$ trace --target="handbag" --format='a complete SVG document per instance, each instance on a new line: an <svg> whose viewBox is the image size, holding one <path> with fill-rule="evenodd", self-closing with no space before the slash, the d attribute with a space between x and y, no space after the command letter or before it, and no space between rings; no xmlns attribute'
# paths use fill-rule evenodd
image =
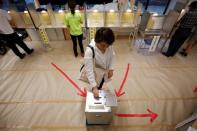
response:
<svg viewBox="0 0 197 131"><path fill-rule="evenodd" d="M87 46L92 50L93 54L93 58L94 68L93 68L96 81L97 85L99 82L100 84L105 75L106 70L95 66L95 55L94 48L90 45ZM85 65L83 64L80 70L80 74L78 79L86 83L89 83L89 81L87 77L85 67L84 69Z"/></svg>
<svg viewBox="0 0 197 131"><path fill-rule="evenodd" d="M14 29L16 33L20 38L24 39L28 37L29 36L26 30L27 29L21 29L18 28Z"/></svg>

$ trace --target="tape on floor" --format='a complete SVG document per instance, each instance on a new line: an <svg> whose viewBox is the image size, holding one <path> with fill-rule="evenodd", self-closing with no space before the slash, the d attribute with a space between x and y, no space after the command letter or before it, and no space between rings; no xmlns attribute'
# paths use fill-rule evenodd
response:
<svg viewBox="0 0 197 131"><path fill-rule="evenodd" d="M67 103L81 103L86 101L84 100L45 100L29 101L8 101L0 100L0 104L39 104L54 103L58 104L59 102L60 104ZM187 97L183 98L181 97L179 98L160 98L156 99L146 98L138 98L140 99L135 98L137 99L133 98L123 99L119 99L118 102L136 101L142 102L145 101L179 101L196 100L197 98L197 97Z"/></svg>
<svg viewBox="0 0 197 131"><path fill-rule="evenodd" d="M13 101L0 100L0 104L45 104L49 103L54 104L59 104L74 103L81 103L86 101L84 100L44 100L28 101L17 101L13 100ZM178 98L160 98L156 99L148 98L142 98L136 99L138 98L134 99L136 98L120 99L119 98L118 102L125 102L132 101L132 102L136 101L140 102L149 101L184 101L193 100L197 100L197 97L187 97L183 98L182 97Z"/></svg>
<svg viewBox="0 0 197 131"><path fill-rule="evenodd" d="M111 127L111 129L116 128L114 129L121 128L174 128L176 124L153 124L155 125L151 124L146 124L144 125L117 125L101 126L92 126L94 127L88 126L82 126L78 125L80 126L75 125L71 126L67 125L52 125L54 126L48 125L34 125L30 127L20 126L19 125L15 126L16 125L12 126L0 126L0 129L33 129L37 130L38 129L55 130L74 130L78 129L80 130L85 129L83 130L90 128L95 130L99 129L103 129L105 128L109 130Z"/></svg>
<svg viewBox="0 0 197 131"><path fill-rule="evenodd" d="M49 103L54 104L59 104L74 103L81 103L86 101L84 100L44 100L30 101L6 101L0 100L0 104L45 104Z"/></svg>

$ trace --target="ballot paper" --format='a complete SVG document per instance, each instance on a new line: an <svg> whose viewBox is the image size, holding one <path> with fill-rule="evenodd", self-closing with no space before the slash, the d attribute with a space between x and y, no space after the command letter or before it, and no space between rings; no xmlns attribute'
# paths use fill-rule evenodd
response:
<svg viewBox="0 0 197 131"><path fill-rule="evenodd" d="M197 113L194 113L194 114L190 116L190 117L176 125L175 129L176 128L178 128L184 126L184 125L193 121L197 119Z"/></svg>
<svg viewBox="0 0 197 131"><path fill-rule="evenodd" d="M190 126L187 131L197 131L197 129L195 129Z"/></svg>
<svg viewBox="0 0 197 131"><path fill-rule="evenodd" d="M117 98L115 94L109 91L105 91L105 95L106 101L105 105L110 107L114 107L118 105L117 102Z"/></svg>

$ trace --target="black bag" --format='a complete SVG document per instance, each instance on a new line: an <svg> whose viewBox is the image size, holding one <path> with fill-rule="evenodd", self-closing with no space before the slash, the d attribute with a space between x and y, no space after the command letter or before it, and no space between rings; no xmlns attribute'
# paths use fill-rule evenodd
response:
<svg viewBox="0 0 197 131"><path fill-rule="evenodd" d="M26 30L27 29L21 29L17 28L15 29L14 29L18 36L23 39L27 38L29 36Z"/></svg>
<svg viewBox="0 0 197 131"><path fill-rule="evenodd" d="M6 46L6 42L0 37L0 55L5 55L6 54L8 50Z"/></svg>

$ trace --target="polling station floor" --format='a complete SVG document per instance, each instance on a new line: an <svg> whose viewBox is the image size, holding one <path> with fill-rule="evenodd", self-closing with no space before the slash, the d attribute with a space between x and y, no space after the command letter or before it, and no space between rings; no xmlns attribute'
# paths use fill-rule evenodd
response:
<svg viewBox="0 0 197 131"><path fill-rule="evenodd" d="M28 55L22 60L18 59L10 50L5 56L0 56L0 131L51 131L55 130L66 131L95 131L93 130L105 131L175 131L174 126L179 122L188 117L197 106L197 93L193 92L197 84L197 47L194 48L187 58L182 57L178 54L172 58L166 58L159 53L149 56L145 56L138 53L134 47L131 51L127 39L117 39L114 45L114 49L116 53L116 59L115 70L112 82L107 84L110 90L119 89L129 63L130 67L127 79L123 87L124 95L118 97L118 106L114 113L125 114L149 114L148 109L159 115L151 124L150 117L119 117L114 115L111 125L107 126L86 126L86 120L84 111L85 105L85 98L77 95L78 90L51 65L52 62L59 66L72 80L78 84L81 89L88 86L77 79L81 65L82 57L75 58L73 54L71 41L59 42L52 42L53 51L46 52L40 42L32 42L27 44L36 50L32 55Z"/></svg>

